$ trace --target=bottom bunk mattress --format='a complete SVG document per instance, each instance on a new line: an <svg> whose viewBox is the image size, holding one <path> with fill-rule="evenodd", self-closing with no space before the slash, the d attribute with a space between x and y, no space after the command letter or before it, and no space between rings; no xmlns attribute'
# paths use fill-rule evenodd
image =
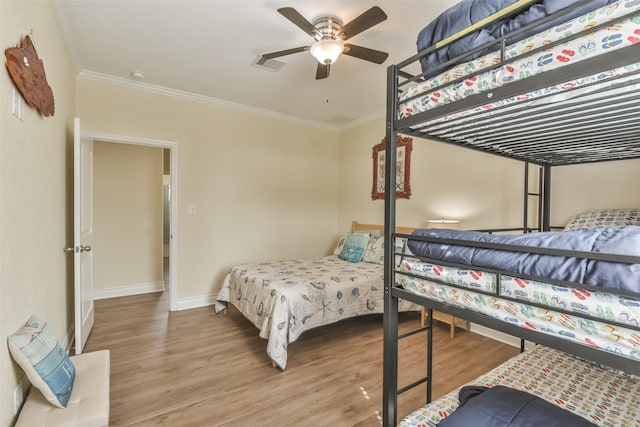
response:
<svg viewBox="0 0 640 427"><path fill-rule="evenodd" d="M282 370L286 367L288 345L297 340L304 331L352 317L384 312L383 265L366 262L352 263L333 256L283 261L244 264L233 267L226 277L217 298L216 312L221 312L230 302L259 329L261 338L267 339L267 354ZM405 301L400 306L400 310L420 310L417 306Z"/></svg>
<svg viewBox="0 0 640 427"><path fill-rule="evenodd" d="M621 354L631 359L640 360L640 299L617 295L613 290L604 288L597 292L502 275L499 281L495 274L485 272L438 265L415 259L405 258L400 265L396 281L407 291L462 308L475 311L518 326L557 336L614 353Z"/></svg>
<svg viewBox="0 0 640 427"><path fill-rule="evenodd" d="M597 426L606 427L636 427L640 425L640 377L614 370L544 346L539 345L513 358L471 382L467 385L491 387L502 386L528 393L581 417ZM459 388L411 413L399 422L401 427L436 427L439 422L452 414L459 406ZM477 422L473 425L481 425Z"/></svg>

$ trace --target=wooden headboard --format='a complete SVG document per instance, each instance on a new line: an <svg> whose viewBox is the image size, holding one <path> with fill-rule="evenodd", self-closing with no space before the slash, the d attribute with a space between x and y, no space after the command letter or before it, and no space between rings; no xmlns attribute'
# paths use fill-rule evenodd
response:
<svg viewBox="0 0 640 427"><path fill-rule="evenodd" d="M372 224L367 224L359 223L356 221L352 221L352 232L363 230L379 230L380 232L384 232L384 225ZM397 233L406 234L410 234L418 228L411 227L397 226L396 231Z"/></svg>

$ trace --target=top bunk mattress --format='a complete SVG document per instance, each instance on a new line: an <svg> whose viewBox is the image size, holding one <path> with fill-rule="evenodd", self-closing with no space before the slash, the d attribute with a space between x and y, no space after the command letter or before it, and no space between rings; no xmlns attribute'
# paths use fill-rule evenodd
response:
<svg viewBox="0 0 640 427"><path fill-rule="evenodd" d="M612 77L627 75L640 68L640 62L580 78L549 85L543 89L523 93L505 99L491 100L491 91L499 87L590 58L640 42L640 19L633 14L640 12L640 0L620 0L560 25L545 30L506 47L504 56L505 62L501 65L500 51L495 51L473 60L459 64L425 81L407 88L400 94L398 117L401 119L463 99L472 95L487 92L487 104L450 115L439 116L422 124L432 125L480 112L534 99L551 94L565 94L578 88L588 87L600 82L608 81ZM605 26L580 37L562 42L560 41L600 24ZM527 52L558 41L558 44L533 54ZM611 26L606 23L629 14L633 15Z"/></svg>
<svg viewBox="0 0 640 427"><path fill-rule="evenodd" d="M502 37L519 30L522 30L506 40L509 45L560 24L616 1L617 0L594 0L587 2L580 0L544 0L533 4L524 0L495 0L491 1L473 0L464 0L445 11L420 31L417 40L417 51L421 52L435 45L437 49L420 57L421 67L425 78L438 74L438 67L462 56L468 60L477 58L491 50L495 50L498 40ZM566 8L571 8L564 11L561 17L552 17L541 22L539 21ZM468 53L474 49L484 47L488 45L492 47ZM487 19L492 20L489 24L481 26L482 22ZM470 30L474 25L482 27L474 32ZM469 33L463 36L458 36L462 30ZM534 28L522 28L535 23ZM512 14L515 9L521 10L516 14Z"/></svg>

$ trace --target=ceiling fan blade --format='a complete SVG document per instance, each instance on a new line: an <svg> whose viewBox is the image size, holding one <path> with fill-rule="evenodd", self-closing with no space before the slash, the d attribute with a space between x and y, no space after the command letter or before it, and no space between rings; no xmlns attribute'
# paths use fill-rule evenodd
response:
<svg viewBox="0 0 640 427"><path fill-rule="evenodd" d="M388 53L368 48L350 44L345 44L343 53L347 55L379 64L383 63L388 57Z"/></svg>
<svg viewBox="0 0 640 427"><path fill-rule="evenodd" d="M292 7L284 7L277 9L278 12L312 37L316 38L315 37L319 35L318 31L315 26L300 14L297 10Z"/></svg>
<svg viewBox="0 0 640 427"><path fill-rule="evenodd" d="M269 53L260 55L265 59L272 59L274 58L288 55L301 52L307 51L311 48L308 46L303 46L305 47L300 47Z"/></svg>
<svg viewBox="0 0 640 427"><path fill-rule="evenodd" d="M316 80L327 78L329 76L330 66L331 65L318 63L317 67L316 76Z"/></svg>
<svg viewBox="0 0 640 427"><path fill-rule="evenodd" d="M346 40L370 28L387 19L387 16L383 10L377 6L374 6L363 13L348 23L342 26L340 31L343 35L341 40Z"/></svg>

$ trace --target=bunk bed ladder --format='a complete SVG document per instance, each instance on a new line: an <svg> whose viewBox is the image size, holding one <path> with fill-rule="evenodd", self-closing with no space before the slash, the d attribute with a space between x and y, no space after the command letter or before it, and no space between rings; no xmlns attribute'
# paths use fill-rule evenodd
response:
<svg viewBox="0 0 640 427"><path fill-rule="evenodd" d="M550 231L550 194L551 166L547 165L533 165L528 161L524 161L524 201L523 224L523 232L528 233L532 231ZM537 198L537 208L536 219L537 223L535 227L529 226L529 197ZM536 166L538 175L537 178L537 191L532 192L529 188L529 176L532 166Z"/></svg>
<svg viewBox="0 0 640 427"><path fill-rule="evenodd" d="M532 231L542 231L544 202L544 193L545 186L543 181L544 175L542 166L538 166L538 176L537 191L532 192L529 187L530 163L526 160L524 163L524 198L523 221L523 233L529 233ZM529 221L530 216L529 211L529 198L532 197L537 198L537 211L536 216L537 222L535 226L536 227L530 226Z"/></svg>
<svg viewBox="0 0 640 427"><path fill-rule="evenodd" d="M383 362L383 427L395 427L397 423L397 401L399 395L422 384L426 384L426 401L431 402L432 385L432 342L433 320L432 309L428 309L428 319L426 325L411 330L402 334L398 332L398 307L399 297L394 295L396 244L385 244L384 253L384 303L385 307L383 318L384 339ZM393 126L393 117L398 108L394 90L387 90L387 109L385 181L385 217L384 226L385 242L396 242L396 192L387 190L396 188L396 179L395 168L397 153L397 131ZM426 376L402 387L398 387L398 341L422 332L426 332ZM396 66L390 66L387 71L387 88L394 88L397 76L397 70Z"/></svg>
<svg viewBox="0 0 640 427"><path fill-rule="evenodd" d="M400 334L398 328L398 297L394 296L389 288L385 288L385 290L384 340L383 406L383 427L389 427L396 426L397 420L398 396L425 383L426 389L426 404L432 401L432 369L433 361L432 357L433 327L433 310L428 308L427 324ZM398 386L398 344L400 340L411 337L422 332L426 332L426 357L425 376L401 387ZM390 271L391 276L395 276L394 272ZM392 247L395 245L387 245Z"/></svg>
<svg viewBox="0 0 640 427"><path fill-rule="evenodd" d="M431 401L431 395L432 387L431 383L432 373L431 371L432 367L432 348L433 316L432 309L428 308L428 322L425 326L411 330L411 331L398 335L398 341L422 332L426 332L427 336L426 339L427 347L426 376L423 377L403 387L397 389L397 395L400 395L422 384L426 384L426 401L427 403Z"/></svg>

